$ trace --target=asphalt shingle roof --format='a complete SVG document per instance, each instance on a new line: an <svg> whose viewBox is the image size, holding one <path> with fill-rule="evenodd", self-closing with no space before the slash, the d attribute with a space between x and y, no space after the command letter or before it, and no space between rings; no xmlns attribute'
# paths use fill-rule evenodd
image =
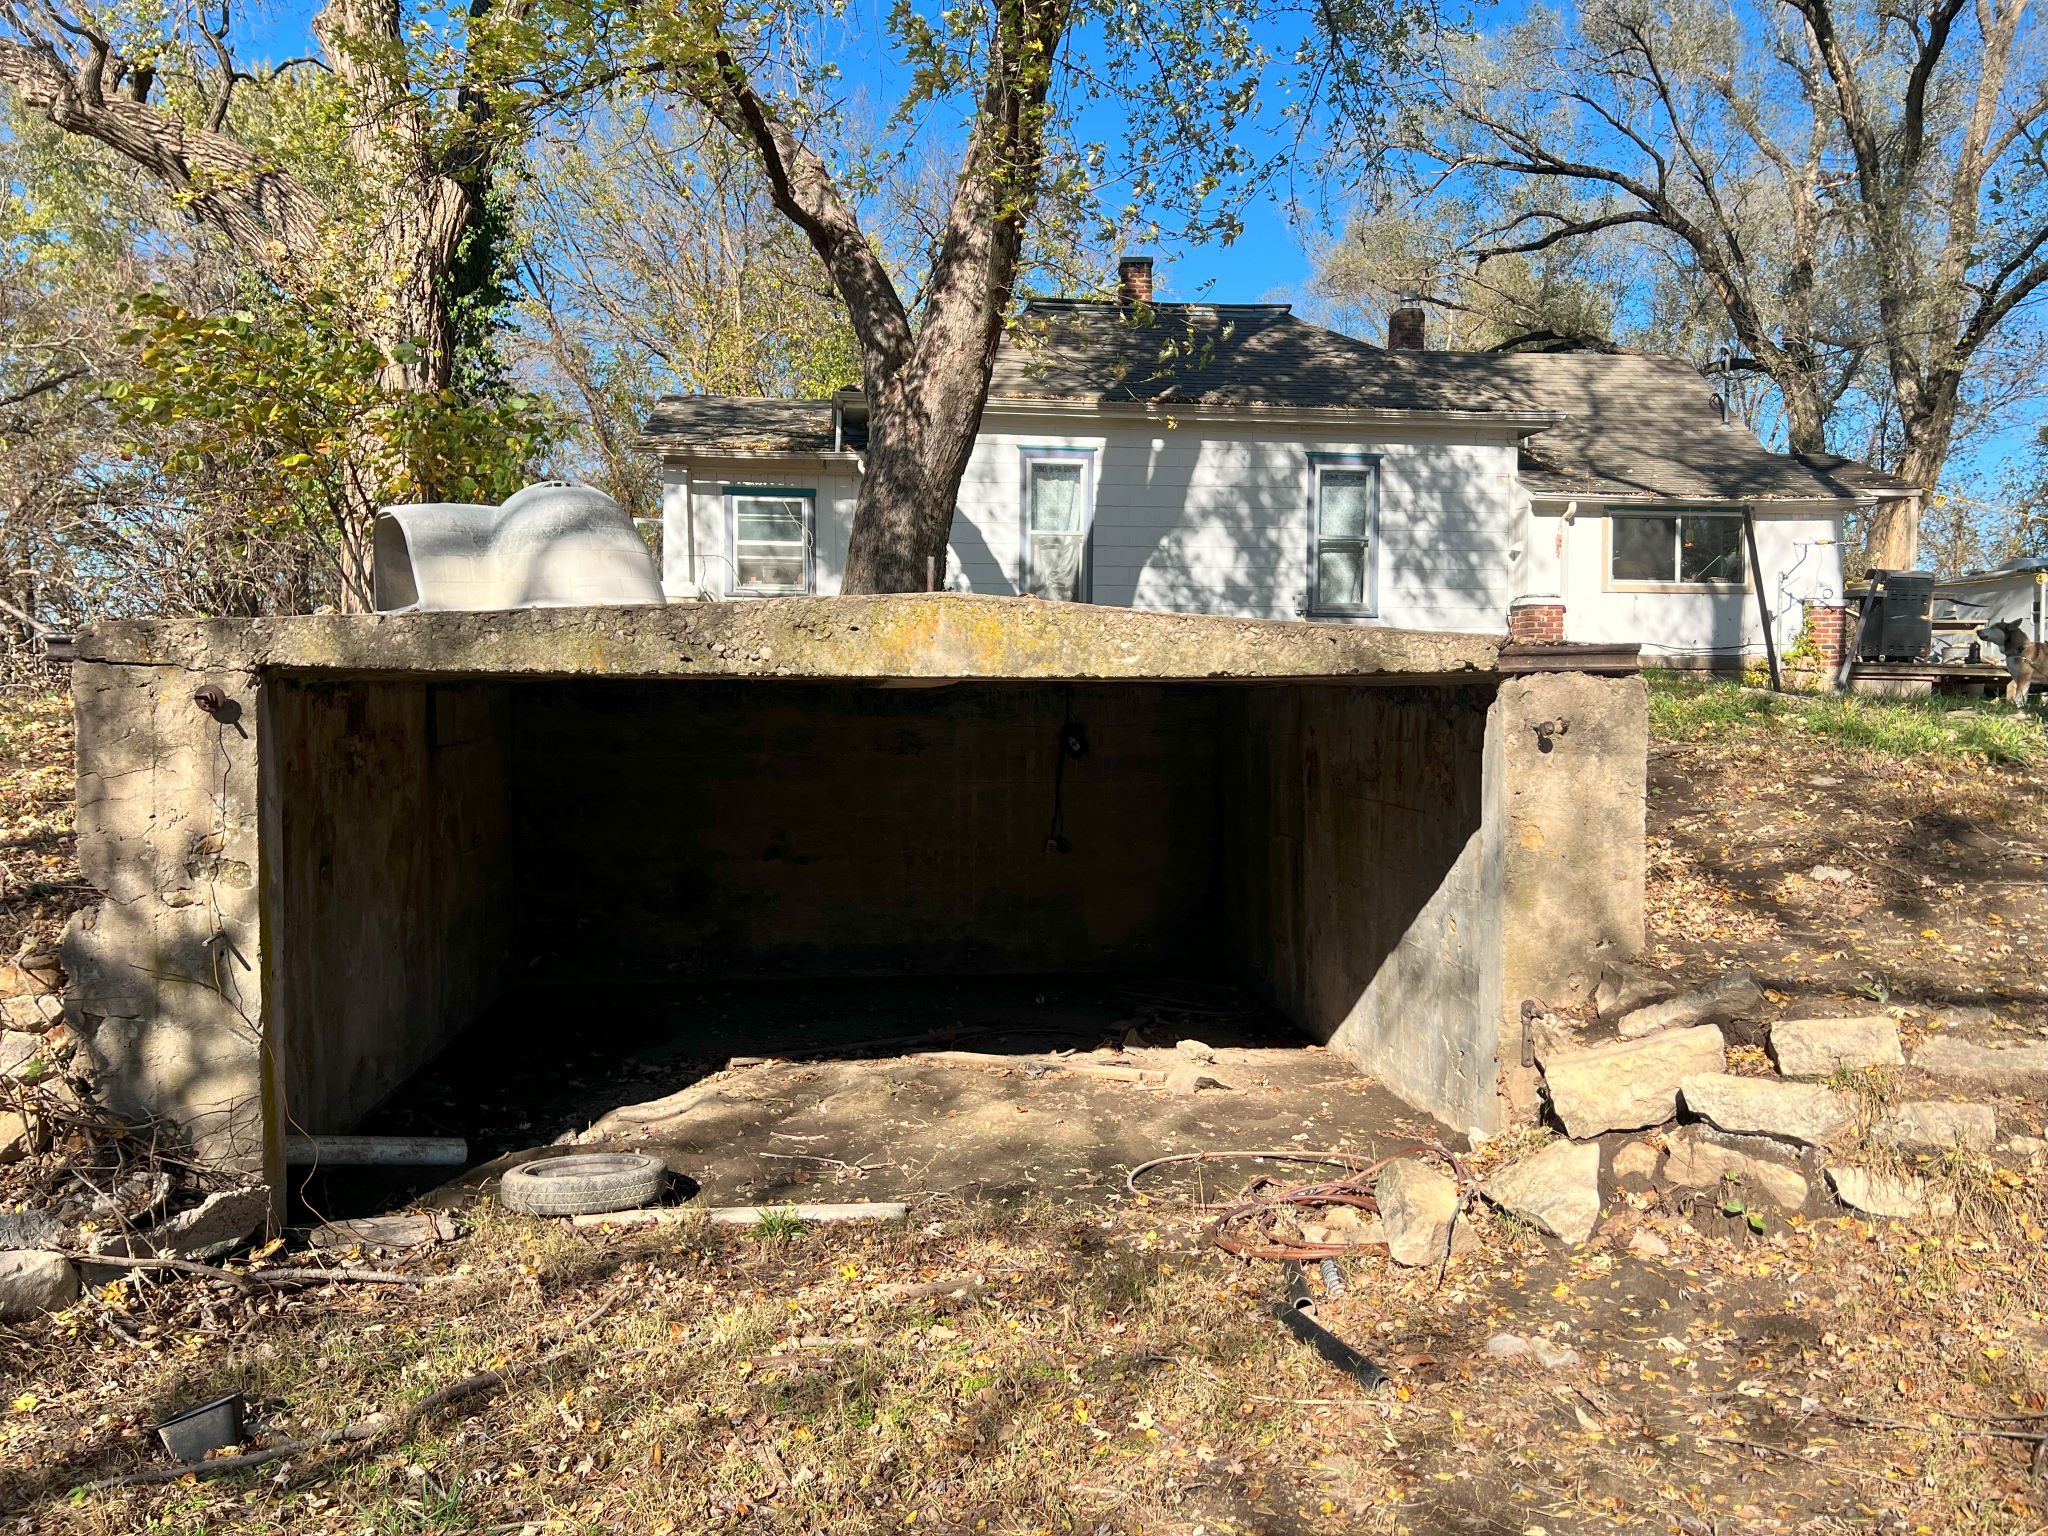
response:
<svg viewBox="0 0 2048 1536"><path fill-rule="evenodd" d="M788 453L821 453L834 449L834 410L830 400L799 400L699 395L665 397L654 403L641 436L652 446L680 446L707 452Z"/></svg>
<svg viewBox="0 0 2048 1536"><path fill-rule="evenodd" d="M1042 300L1029 306L998 353L991 384L990 406L1027 408L1034 401L1279 410L1555 413L1563 419L1523 442L1520 473L1530 491L1559 495L1742 501L1840 499L1905 489L1901 482L1845 458L1774 454L1739 422L1723 422L1712 385L1684 360L1635 354L1569 353L1471 353L1385 349L1302 320L1284 305L1108 304ZM832 402L672 396L655 406L644 431L651 445L717 450L822 452L833 448Z"/></svg>

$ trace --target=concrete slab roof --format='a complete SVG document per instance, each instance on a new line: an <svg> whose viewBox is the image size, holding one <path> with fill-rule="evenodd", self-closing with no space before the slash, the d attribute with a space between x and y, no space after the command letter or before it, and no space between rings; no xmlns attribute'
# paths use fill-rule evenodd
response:
<svg viewBox="0 0 2048 1536"><path fill-rule="evenodd" d="M440 675L454 677L770 678L920 683L1017 680L1228 681L1351 679L1389 683L1462 680L1500 673L1503 637L1162 613L971 594L918 594L870 597L795 597L635 608L554 608L510 611L203 620L123 620L94 625L77 639L79 661L180 667L198 671Z"/></svg>

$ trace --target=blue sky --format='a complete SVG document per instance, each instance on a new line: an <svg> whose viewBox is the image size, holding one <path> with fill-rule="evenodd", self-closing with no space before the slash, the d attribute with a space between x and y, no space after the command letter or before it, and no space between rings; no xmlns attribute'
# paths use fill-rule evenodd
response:
<svg viewBox="0 0 2048 1536"><path fill-rule="evenodd" d="M1232 302L1283 301L1302 305L1313 275L1309 250L1327 232L1301 223L1275 200L1261 194L1243 209L1244 231L1234 243L1169 244L1151 249L1160 262L1156 273L1161 297ZM849 89L886 103L902 78L883 41L882 17L888 0L853 0L846 14L838 58ZM300 3L244 17L238 41L247 56L277 58L313 51L310 22L316 6ZM1951 466L1954 479L1975 479L1984 493L1996 492L1991 482L2006 464L2029 447L2048 414L2048 402L2033 401L2007 429L1979 447L1968 464ZM1099 107L1088 110L1076 126L1082 137L1111 138L1117 129L1112 114ZM1502 4L1481 6L1487 24L1507 21L1525 8L1525 0L1507 0ZM1323 192L1341 210L1344 189L1340 186Z"/></svg>

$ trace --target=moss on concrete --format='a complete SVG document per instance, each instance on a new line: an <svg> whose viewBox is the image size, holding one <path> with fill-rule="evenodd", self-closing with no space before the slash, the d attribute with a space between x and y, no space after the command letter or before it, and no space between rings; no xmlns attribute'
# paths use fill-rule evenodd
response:
<svg viewBox="0 0 2048 1536"><path fill-rule="evenodd" d="M205 621L117 621L93 627L80 640L80 658L90 661L258 671L271 669L482 676L761 677L903 680L1233 680L1388 677L1410 682L1492 673L1501 642L1486 636L1168 614L963 594L771 599L647 608L519 610L515 612L324 616Z"/></svg>

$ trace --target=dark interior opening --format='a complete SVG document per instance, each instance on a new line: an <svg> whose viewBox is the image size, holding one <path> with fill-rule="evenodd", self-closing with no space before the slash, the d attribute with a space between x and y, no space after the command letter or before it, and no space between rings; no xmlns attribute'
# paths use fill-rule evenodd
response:
<svg viewBox="0 0 2048 1536"><path fill-rule="evenodd" d="M768 681L277 679L267 691L266 877L273 1085L287 1129L310 1134L355 1129L443 1054L429 1097L385 1110L408 1123L462 1116L461 1086L522 1078L544 1094L553 1063L678 1063L746 1041L766 1055L973 1023L990 1049L1043 1050L1044 1026L1093 1046L1114 1026L1133 986L1230 984L1271 1009L1262 1029L1342 1044L1414 1103L1493 1076L1485 907L1497 871L1480 833L1487 692L1484 688L1003 682L929 687ZM584 1108L566 1091L554 1108L500 1119L530 1144L547 1141ZM715 1001L751 985L742 1017Z"/></svg>

